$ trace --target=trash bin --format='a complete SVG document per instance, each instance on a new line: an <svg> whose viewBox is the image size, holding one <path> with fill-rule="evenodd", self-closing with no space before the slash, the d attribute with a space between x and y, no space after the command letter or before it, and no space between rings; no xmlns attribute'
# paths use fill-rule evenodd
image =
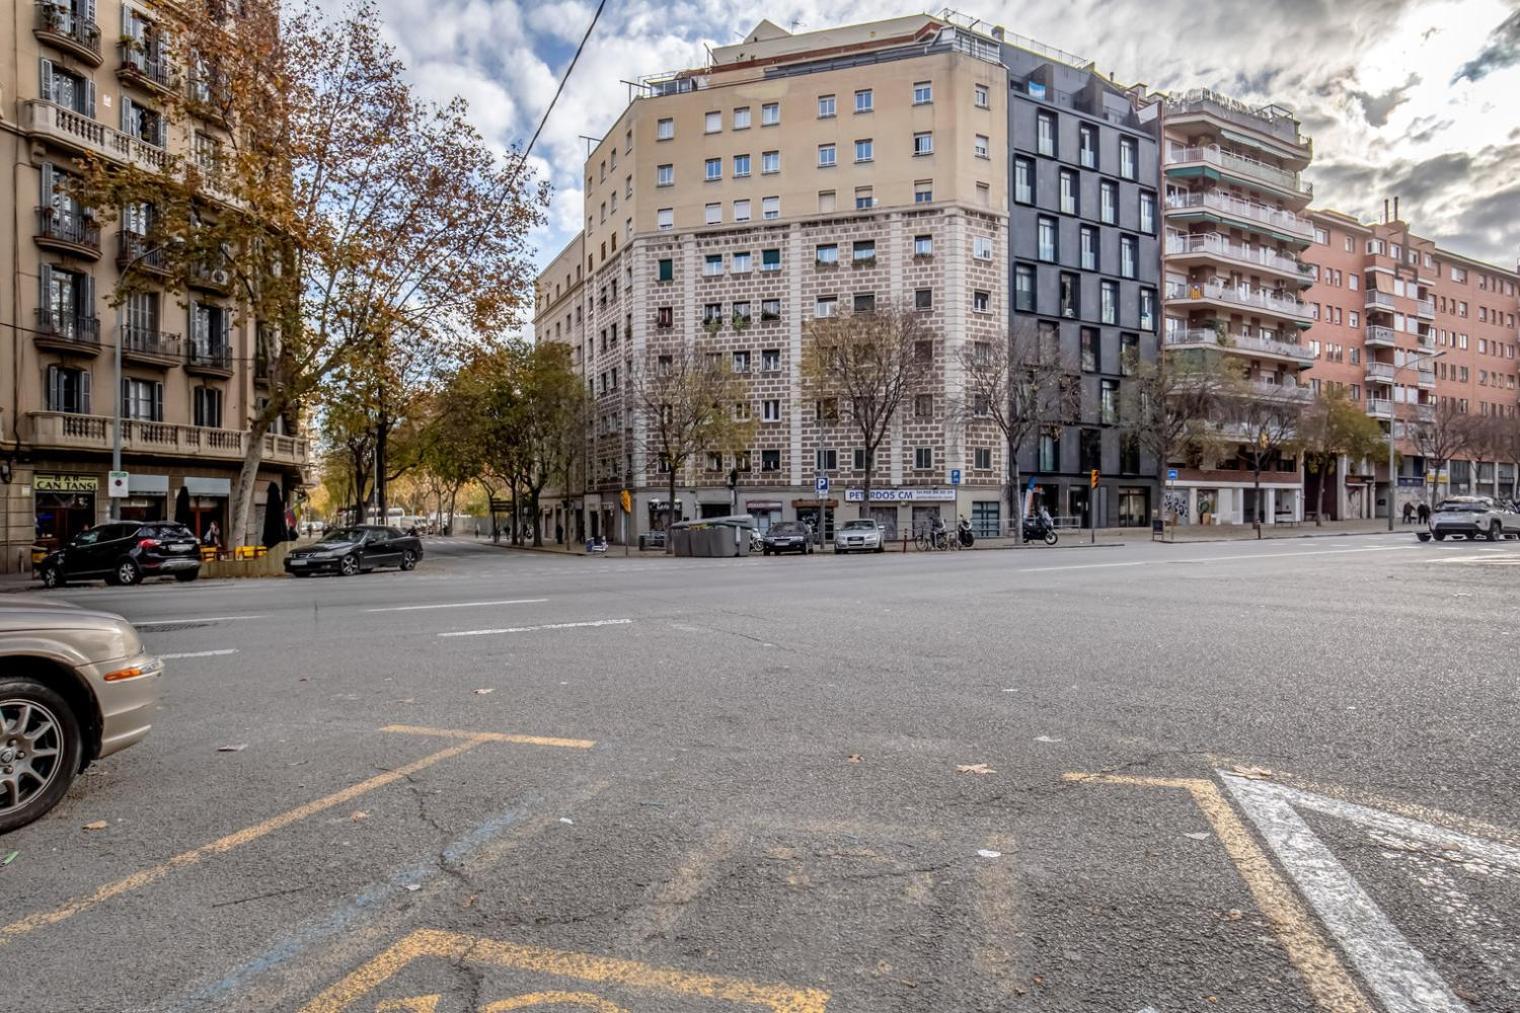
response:
<svg viewBox="0 0 1520 1013"><path fill-rule="evenodd" d="M727 558L749 555L750 533L755 525L752 515L744 514L677 522L669 528L675 555L708 558Z"/></svg>

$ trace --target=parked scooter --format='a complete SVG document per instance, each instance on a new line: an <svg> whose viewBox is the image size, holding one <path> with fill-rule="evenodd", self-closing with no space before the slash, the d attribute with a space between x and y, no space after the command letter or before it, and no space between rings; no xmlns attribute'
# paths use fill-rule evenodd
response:
<svg viewBox="0 0 1520 1013"><path fill-rule="evenodd" d="M1043 541L1046 545L1053 546L1058 543L1058 535L1052 523L1046 518L1039 516L1026 516L1023 521L1022 532L1022 541L1026 544L1032 541Z"/></svg>

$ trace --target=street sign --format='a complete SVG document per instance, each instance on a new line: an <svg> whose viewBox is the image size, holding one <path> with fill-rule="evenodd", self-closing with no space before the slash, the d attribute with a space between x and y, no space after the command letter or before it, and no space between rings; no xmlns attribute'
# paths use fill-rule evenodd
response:
<svg viewBox="0 0 1520 1013"><path fill-rule="evenodd" d="M821 497L829 492L830 486L828 475L820 474L816 476L815 485L815 492Z"/></svg>
<svg viewBox="0 0 1520 1013"><path fill-rule="evenodd" d="M1168 469L1167 476L1167 480L1174 483L1178 478L1178 469L1172 468L1174 469Z"/></svg>
<svg viewBox="0 0 1520 1013"><path fill-rule="evenodd" d="M1090 484L1091 488L1095 489L1099 486L1100 473L1098 469L1092 469L1090 475Z"/></svg>
<svg viewBox="0 0 1520 1013"><path fill-rule="evenodd" d="M957 486L962 483L961 482L962 473L960 469L950 469L949 479L950 485Z"/></svg>
<svg viewBox="0 0 1520 1013"><path fill-rule="evenodd" d="M110 471L108 475L108 498L126 498L129 493L129 473L125 471Z"/></svg>

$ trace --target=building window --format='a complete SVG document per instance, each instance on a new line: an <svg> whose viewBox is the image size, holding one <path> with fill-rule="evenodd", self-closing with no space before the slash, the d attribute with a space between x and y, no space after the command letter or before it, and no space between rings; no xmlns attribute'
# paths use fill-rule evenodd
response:
<svg viewBox="0 0 1520 1013"><path fill-rule="evenodd" d="M972 258L978 260L989 261L993 259L993 240L987 236L973 236L972 241Z"/></svg>
<svg viewBox="0 0 1520 1013"><path fill-rule="evenodd" d="M833 118L836 114L836 97L831 94L818 97L817 104L818 111L817 114L819 118Z"/></svg>
<svg viewBox="0 0 1520 1013"><path fill-rule="evenodd" d="M732 130L738 130L748 129L751 124L751 110L748 106L735 108L732 115Z"/></svg>
<svg viewBox="0 0 1520 1013"><path fill-rule="evenodd" d="M751 272L753 263L752 254L748 251L737 251L731 254L730 263L730 272L737 274Z"/></svg>
<svg viewBox="0 0 1520 1013"><path fill-rule="evenodd" d="M1119 469L1122 474L1138 474L1140 470L1140 440L1132 433L1126 433L1121 436L1119 444Z"/></svg>
<svg viewBox="0 0 1520 1013"><path fill-rule="evenodd" d="M1082 472L1101 468L1101 431L1094 429L1081 429L1079 433L1079 467Z"/></svg>
<svg viewBox="0 0 1520 1013"><path fill-rule="evenodd" d="M669 208L657 209L657 228L661 230L669 230L673 228L673 209Z"/></svg>
<svg viewBox="0 0 1520 1013"><path fill-rule="evenodd" d="M1101 419L1104 424L1115 425L1119 423L1119 381L1111 379L1101 379L1100 384L1100 399Z"/></svg>
<svg viewBox="0 0 1520 1013"><path fill-rule="evenodd" d="M47 410L72 414L91 414L91 374L86 370L49 364L47 368Z"/></svg>
<svg viewBox="0 0 1520 1013"><path fill-rule="evenodd" d="M779 349L764 349L761 353L761 369L765 372L771 372L780 371L781 354ZM762 320L765 316L767 303L774 303L776 308L776 316L772 319L779 319L779 303L773 300L768 301L762 301Z"/></svg>
<svg viewBox="0 0 1520 1013"><path fill-rule="evenodd" d="M854 144L855 158L855 162L867 162L872 160L874 151L873 140L869 139L857 139Z"/></svg>
<svg viewBox="0 0 1520 1013"><path fill-rule="evenodd" d="M933 185L932 180L919 180L914 182L914 203L928 203L933 201Z"/></svg>
<svg viewBox="0 0 1520 1013"><path fill-rule="evenodd" d="M973 455L973 467L978 470L990 470L992 467L992 452L991 448L984 447L974 448Z"/></svg>
<svg viewBox="0 0 1520 1013"><path fill-rule="evenodd" d="M1118 282L1103 279L1100 283L1100 321L1105 324L1117 324Z"/></svg>
<svg viewBox="0 0 1520 1013"><path fill-rule="evenodd" d="M761 272L779 271L781 267L781 252L779 248L762 249Z"/></svg>
<svg viewBox="0 0 1520 1013"><path fill-rule="evenodd" d="M1077 319L1080 315L1080 279L1075 273L1061 272L1059 278L1059 312L1061 316L1070 319Z"/></svg>
<svg viewBox="0 0 1520 1013"><path fill-rule="evenodd" d="M818 149L817 163L819 167L831 167L837 164L837 152L836 145L832 143L818 145Z"/></svg>
<svg viewBox="0 0 1520 1013"><path fill-rule="evenodd" d="M762 215L763 219L768 220L779 218L780 212L780 201L779 196L768 196L762 198Z"/></svg>
<svg viewBox="0 0 1520 1013"><path fill-rule="evenodd" d="M1138 371L1140 361L1139 334L1125 332L1120 334L1120 355L1119 362L1121 375L1128 376L1135 375Z"/></svg>
<svg viewBox="0 0 1520 1013"><path fill-rule="evenodd" d="M767 103L762 105L762 126L770 126L779 125L780 119L779 103Z"/></svg>
<svg viewBox="0 0 1520 1013"><path fill-rule="evenodd" d="M872 89L857 90L854 94L854 108L856 113L867 113L872 111L874 106Z"/></svg>
<svg viewBox="0 0 1520 1013"><path fill-rule="evenodd" d="M704 176L705 180L710 181L718 180L722 178L722 158L710 158L705 160L705 169Z"/></svg>
<svg viewBox="0 0 1520 1013"><path fill-rule="evenodd" d="M1037 151L1041 155L1054 157L1057 153L1056 128L1056 118L1054 113L1041 111L1037 113Z"/></svg>
<svg viewBox="0 0 1520 1013"><path fill-rule="evenodd" d="M762 472L775 472L780 470L780 450L762 450L761 453L762 460L761 465Z"/></svg>
<svg viewBox="0 0 1520 1013"><path fill-rule="evenodd" d="M660 118L657 123L657 140L663 141L673 139L675 135L674 118Z"/></svg>
<svg viewBox="0 0 1520 1013"><path fill-rule="evenodd" d="M934 417L934 400L932 394L919 394L914 396L914 417L919 420L932 421Z"/></svg>
<svg viewBox="0 0 1520 1013"><path fill-rule="evenodd" d="M981 84L974 85L974 105L978 108L989 108L990 102L990 96L988 86Z"/></svg>
<svg viewBox="0 0 1520 1013"><path fill-rule="evenodd" d="M1079 228L1079 242L1080 268L1085 271L1097 272L1099 263L1099 244L1098 231L1096 227L1082 224Z"/></svg>
<svg viewBox="0 0 1520 1013"><path fill-rule="evenodd" d="M818 318L827 318L834 317L837 313L837 297L831 296L818 296L815 301L814 316Z"/></svg>
<svg viewBox="0 0 1520 1013"><path fill-rule="evenodd" d="M978 180L975 184L976 201L979 206L986 207L990 207L990 184Z"/></svg>
<svg viewBox="0 0 1520 1013"><path fill-rule="evenodd" d="M761 300L761 322L768 322L778 321L782 318L780 308L781 304L779 299L772 298Z"/></svg>
<svg viewBox="0 0 1520 1013"><path fill-rule="evenodd" d="M1156 329L1156 291L1152 288L1141 288L1139 294L1139 301L1138 322L1141 329L1154 333Z"/></svg>
<svg viewBox="0 0 1520 1013"><path fill-rule="evenodd" d="M914 239L913 250L914 257L929 257L933 255L933 239L932 235L916 235Z"/></svg>
<svg viewBox="0 0 1520 1013"><path fill-rule="evenodd" d="M838 470L838 453L837 449L820 448L815 451L815 467L817 471L830 472Z"/></svg>
<svg viewBox="0 0 1520 1013"><path fill-rule="evenodd" d="M916 289L914 293L914 309L921 311L927 311L932 309L933 305L933 298L932 289Z"/></svg>
<svg viewBox="0 0 1520 1013"><path fill-rule="evenodd" d="M1120 137L1119 142L1119 175L1125 180L1133 180L1137 179L1138 155L1138 140L1128 137Z"/></svg>
<svg viewBox="0 0 1520 1013"><path fill-rule="evenodd" d="M1127 279L1133 279L1137 277L1138 254L1138 241L1137 237L1125 235L1120 237L1120 276Z"/></svg>
<svg viewBox="0 0 1520 1013"><path fill-rule="evenodd" d="M762 159L761 170L762 174L771 174L780 172L780 156L779 151L762 152Z"/></svg>
<svg viewBox="0 0 1520 1013"><path fill-rule="evenodd" d="M922 82L916 82L913 87L913 104L917 105L931 103L932 101L932 83L927 81Z"/></svg>
<svg viewBox="0 0 1520 1013"><path fill-rule="evenodd" d="M933 448L927 447L917 447L914 451L914 466L915 470L931 470L934 466L934 461Z"/></svg>
<svg viewBox="0 0 1520 1013"><path fill-rule="evenodd" d="M1080 367L1083 372L1090 373L1098 373L1100 361L1100 333L1096 328L1084 327L1080 329Z"/></svg>
<svg viewBox="0 0 1520 1013"><path fill-rule="evenodd" d="M1059 172L1059 209L1063 214L1074 215L1078 214L1078 186L1076 171L1062 168Z"/></svg>
<svg viewBox="0 0 1520 1013"><path fill-rule="evenodd" d="M913 137L913 152L914 156L924 156L933 154L933 136L932 132L916 132Z"/></svg>
<svg viewBox="0 0 1520 1013"><path fill-rule="evenodd" d="M856 209L869 209L875 205L873 189L869 186L855 188L855 205Z"/></svg>
<svg viewBox="0 0 1520 1013"><path fill-rule="evenodd" d="M1080 124L1078 128L1079 136L1079 162L1082 167L1092 169L1098 168L1098 132L1095 126L1088 124Z"/></svg>
<svg viewBox="0 0 1520 1013"><path fill-rule="evenodd" d="M836 192L833 190L827 190L818 192L818 211L821 213L833 213L836 209Z"/></svg>
<svg viewBox="0 0 1520 1013"><path fill-rule="evenodd" d="M983 159L989 159L990 142L987 135L975 134L974 139L973 153L975 157Z"/></svg>
<svg viewBox="0 0 1520 1013"><path fill-rule="evenodd" d="M1039 442L1039 468L1041 472L1048 473L1060 472L1060 447L1059 430L1047 429L1041 432Z"/></svg>
<svg viewBox="0 0 1520 1013"><path fill-rule="evenodd" d="M218 388L198 387L193 390L193 424L199 427L214 428L221 428L223 423L223 392Z"/></svg>
<svg viewBox="0 0 1520 1013"><path fill-rule="evenodd" d="M982 313L990 313L990 296L988 292L978 290L973 292L973 312Z"/></svg>
<svg viewBox="0 0 1520 1013"><path fill-rule="evenodd" d="M779 399L766 399L762 401L762 422L779 422L781 419L781 403Z"/></svg>
<svg viewBox="0 0 1520 1013"><path fill-rule="evenodd" d="M703 322L704 326L709 326L720 329L723 321L722 303L709 303L704 305L703 312Z"/></svg>
<svg viewBox="0 0 1520 1013"><path fill-rule="evenodd" d="M705 133L712 133L720 132L722 129L722 115L721 111L708 111L705 115Z"/></svg>
<svg viewBox="0 0 1520 1013"><path fill-rule="evenodd" d="M1101 180L1100 185L1100 220L1106 224L1115 224L1117 220L1117 211L1118 189L1117 183L1110 180Z"/></svg>
<svg viewBox="0 0 1520 1013"><path fill-rule="evenodd" d="M733 155L733 176L736 178L748 177L751 172L751 157L749 154Z"/></svg>
<svg viewBox="0 0 1520 1013"><path fill-rule="evenodd" d="M705 224L721 224L723 219L721 203L707 203L704 208L704 218Z"/></svg>
<svg viewBox="0 0 1520 1013"><path fill-rule="evenodd" d="M710 254L705 256L703 273L704 277L710 277L721 276L723 272L723 258L721 254Z"/></svg>
<svg viewBox="0 0 1520 1013"><path fill-rule="evenodd" d="M834 243L827 244L818 244L815 248L815 263L819 265L838 265L838 246Z"/></svg>
<svg viewBox="0 0 1520 1013"><path fill-rule="evenodd" d="M1015 267L1015 300L1014 307L1017 312L1032 313L1036 312L1035 279L1036 274L1035 269L1032 265L1018 263Z"/></svg>
<svg viewBox="0 0 1520 1013"><path fill-rule="evenodd" d="M733 202L733 220L736 222L748 222L751 218L751 200L747 199L738 199Z"/></svg>
<svg viewBox="0 0 1520 1013"><path fill-rule="evenodd" d="M155 422L163 422L163 382L129 378L122 378L122 404L125 417L136 420Z"/></svg>
<svg viewBox="0 0 1520 1013"><path fill-rule="evenodd" d="M857 264L868 263L875 263L875 240L857 240L852 243L852 261Z"/></svg>
<svg viewBox="0 0 1520 1013"><path fill-rule="evenodd" d="M1024 204L1033 204L1035 200L1035 175L1034 164L1032 160L1023 156L1016 156L1014 160L1015 190L1014 198L1016 202Z"/></svg>
<svg viewBox="0 0 1520 1013"><path fill-rule="evenodd" d="M1056 219L1041 215L1038 219L1037 236L1037 256L1040 261L1051 263L1057 262L1058 257L1058 229Z"/></svg>
<svg viewBox="0 0 1520 1013"><path fill-rule="evenodd" d="M1151 235L1156 235L1156 196L1154 192L1143 190L1138 194L1139 226L1141 232Z"/></svg>

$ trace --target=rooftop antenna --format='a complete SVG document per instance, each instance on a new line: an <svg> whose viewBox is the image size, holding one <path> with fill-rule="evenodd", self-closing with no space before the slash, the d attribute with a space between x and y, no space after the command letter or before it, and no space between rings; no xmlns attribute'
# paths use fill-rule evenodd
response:
<svg viewBox="0 0 1520 1013"><path fill-rule="evenodd" d="M586 156L589 157L596 144L600 142L600 138L593 137L585 135L578 135L578 138L587 142Z"/></svg>

